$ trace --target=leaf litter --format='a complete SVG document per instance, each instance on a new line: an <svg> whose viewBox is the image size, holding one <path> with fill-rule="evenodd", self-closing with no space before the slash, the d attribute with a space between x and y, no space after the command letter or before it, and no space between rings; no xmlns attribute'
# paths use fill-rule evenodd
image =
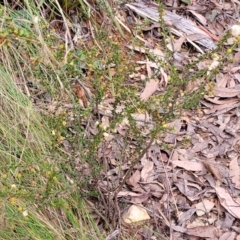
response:
<svg viewBox="0 0 240 240"><path fill-rule="evenodd" d="M199 113L187 112L181 117L168 125L175 131L167 133L161 140L154 141L140 160L131 170L129 177L118 192L116 189L131 166L131 153L135 150L134 139L131 146L124 146L124 154L119 149L118 140L127 136L128 123L125 119L117 128L115 133L111 133L113 138L104 142L108 143L99 152L99 159L107 158L108 166L105 170L106 181L99 182L99 189L105 197L111 192L117 196L117 204L120 209L119 216L124 222L123 227L126 231L133 222L141 222L136 228L136 232L144 234L146 226L173 239L236 239L240 229L239 223L240 203L239 192L240 183L239 152L237 139L239 135L240 125L238 118L238 113L240 90L238 70L234 70L239 57L235 53L233 66L229 63L227 71L222 71L215 76L216 85L210 95L206 95L201 102L203 108ZM181 52L184 44L187 40L198 52L204 52L207 48L212 49L216 47L217 36L222 36L225 30L235 22L228 18L223 26L218 23L215 18L209 21L209 12L214 11L211 7L203 15L203 5L196 1L195 5L186 7L188 12L192 14L194 20L189 20L173 12L165 11L164 19L171 27L171 31L179 37L169 50ZM155 71L159 68L158 63L148 59L148 52L164 61L164 53L157 49L150 49L128 45L127 47L146 56L146 61L137 61L140 65L145 64L147 78L145 86L139 96L142 101L148 101L162 86L167 87L167 74L161 69L156 79ZM148 9L144 2L138 1L134 3L127 3L126 7L142 17L149 18L154 25L158 21L157 8L154 2ZM107 127L112 113L112 102L104 102L99 109L102 116L102 125ZM148 127L154 126L150 115L136 113L132 115L136 121L143 126L148 122ZM187 92L192 92L204 82L204 78L200 78L187 87ZM219 59L205 64L209 71L219 66ZM167 150L162 147L162 143L174 145L174 150ZM184 148L179 143L184 139L189 139L190 143ZM224 11L225 5L213 3L216 8ZM151 31L159 26L155 25L144 30ZM118 112L125 108L124 104L116 108ZM164 85L160 85L162 77L165 79ZM228 8L233 14L237 14L234 10ZM155 239L154 234L150 234L151 239ZM204 27L198 28L200 22ZM178 62L179 66L183 67L182 63ZM185 124L185 130L181 130ZM120 158L122 162L118 165Z"/></svg>
<svg viewBox="0 0 240 240"><path fill-rule="evenodd" d="M170 131L160 138L152 142L146 139L146 146L141 147L147 151L138 153L141 157L138 162L134 162L134 152L137 148L137 142L130 136L128 120L124 117L114 130L109 130L112 115L114 111L121 114L128 103L120 103L115 107L115 97L107 97L98 105L99 124L90 118L84 123L86 134L98 135L99 131L98 124L105 130L104 139L100 144L97 152L99 162L103 164L102 179L95 183L101 195L99 211L115 226L113 233L106 239L111 239L125 232L140 239L160 239L154 232L162 236L167 236L171 239L239 239L240 229L240 156L240 138L239 102L240 94L239 51L234 54L233 61L223 68L214 78L215 85L210 93L205 95L201 103L202 110L196 112L187 111L178 119L168 124ZM221 2L195 1L187 6L176 2L173 8L174 1L166 1L163 17L170 30L177 38L167 46L173 53L173 64L180 69L184 69L185 64L191 62L200 53L204 53L211 49L215 49L224 32L232 27L239 16L236 6L240 7L239 1ZM135 17L148 18L150 25L143 30L150 33L154 40L138 37L144 46L134 46L127 43L126 47L134 51L136 55L141 53L142 58L137 58L136 63L141 66L129 77L129 81L138 81L146 83L139 91L139 100L146 102L154 95L166 90L168 83L168 74L159 65L159 61L164 61L165 57L157 42L157 37L160 31L158 5L152 2L135 1L127 4L123 7ZM86 108L89 104L92 95L90 87L78 81L74 81L72 87L81 107ZM130 113L138 128L142 128L142 136L146 137L154 125L150 113ZM216 58L211 61L206 60L198 63L198 69L207 69L205 76L209 75L210 70L218 68L221 63L221 58ZM204 76L186 85L186 93L190 94L204 83ZM88 165L82 165L77 157L77 170L79 174L79 179L91 174ZM119 18L120 12L116 12L117 18L125 28L124 18ZM64 142L66 151L71 155L68 143ZM131 139L131 144L125 145L125 138ZM129 172L129 177L124 183L123 179ZM54 103L50 108L57 113ZM172 147L168 149L162 147L167 144ZM67 180L72 184L71 178L67 175ZM189 43L194 54L189 52ZM149 61L149 54L155 57ZM231 31L239 31L234 26Z"/></svg>

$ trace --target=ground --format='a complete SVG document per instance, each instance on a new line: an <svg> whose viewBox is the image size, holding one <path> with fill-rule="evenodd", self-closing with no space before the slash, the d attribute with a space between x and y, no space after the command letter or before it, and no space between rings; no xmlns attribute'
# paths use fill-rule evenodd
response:
<svg viewBox="0 0 240 240"><path fill-rule="evenodd" d="M7 4L2 3L0 11L2 24L0 33L1 73L1 148L1 212L0 237L6 239L63 239L240 239L240 214L239 119L239 56L240 32L238 22L238 2L166 1L162 2L146 1L119 2L109 1L60 1L41 3L29 3L25 1L12 1Z"/></svg>

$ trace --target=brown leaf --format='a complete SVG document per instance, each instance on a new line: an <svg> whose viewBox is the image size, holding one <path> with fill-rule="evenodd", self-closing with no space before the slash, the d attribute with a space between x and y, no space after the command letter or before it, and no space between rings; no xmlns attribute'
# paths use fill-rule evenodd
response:
<svg viewBox="0 0 240 240"><path fill-rule="evenodd" d="M166 137L164 138L164 142L169 143L175 143L177 135L176 133L179 133L182 126L182 121L179 119L178 119L174 121L170 123L169 122L167 126L170 128L173 128L174 133L167 133Z"/></svg>
<svg viewBox="0 0 240 240"><path fill-rule="evenodd" d="M198 152L203 151L203 150L208 148L208 142L206 141L203 141L195 143L191 150L192 153L194 153Z"/></svg>
<svg viewBox="0 0 240 240"><path fill-rule="evenodd" d="M234 64L239 65L240 63L240 51L239 51L234 55L233 62Z"/></svg>
<svg viewBox="0 0 240 240"><path fill-rule="evenodd" d="M216 100L215 98L211 98L206 96L205 99L210 102L218 105L222 105L227 104L231 105L231 104L236 102L239 101L239 98L230 99L222 100Z"/></svg>
<svg viewBox="0 0 240 240"><path fill-rule="evenodd" d="M202 163L187 161L181 161L175 160L174 162L173 160L173 165L183 168L190 171L201 171L205 170L205 168L203 164Z"/></svg>
<svg viewBox="0 0 240 240"><path fill-rule="evenodd" d="M219 237L219 231L216 227L212 226L200 226L198 227L192 228L188 228L186 232L189 235L205 238L214 238Z"/></svg>
<svg viewBox="0 0 240 240"><path fill-rule="evenodd" d="M190 208L190 209L186 211L181 214L179 220L178 218L178 223L181 225L186 224L184 223L188 222L189 219L190 221L190 219L196 211L196 209L192 208Z"/></svg>
<svg viewBox="0 0 240 240"><path fill-rule="evenodd" d="M203 163L210 173L212 173L215 178L222 182L222 176L221 172L217 166L216 168L216 164L209 162L203 162Z"/></svg>
<svg viewBox="0 0 240 240"><path fill-rule="evenodd" d="M136 170L129 179L128 182L131 186L135 187L139 182L141 177L140 171L138 170Z"/></svg>
<svg viewBox="0 0 240 240"><path fill-rule="evenodd" d="M238 95L239 93L240 95L240 89L233 89L221 87L215 87L214 92L215 96L226 98L227 97L234 97Z"/></svg>
<svg viewBox="0 0 240 240"><path fill-rule="evenodd" d="M203 113L210 114L217 112L217 114L218 114L222 113L227 112L236 107L238 107L239 104L237 102L235 103L229 103L221 105L214 105L216 106L212 105L211 108L212 109L206 109L202 110L205 112ZM200 102L206 106L206 102L202 101Z"/></svg>
<svg viewBox="0 0 240 240"><path fill-rule="evenodd" d="M186 87L186 93L190 93L198 89L201 84L204 80L204 78L199 78L193 81L189 81L189 82Z"/></svg>
<svg viewBox="0 0 240 240"><path fill-rule="evenodd" d="M186 38L184 37L180 37L179 39L174 41L174 42L167 44L168 49L171 51L177 51L177 52L181 50L182 43L183 44L186 40Z"/></svg>
<svg viewBox="0 0 240 240"><path fill-rule="evenodd" d="M219 239L220 240L234 240L236 236L236 233L234 232L227 232L223 234Z"/></svg>
<svg viewBox="0 0 240 240"><path fill-rule="evenodd" d="M235 222L235 217L231 215L231 214L226 211L225 212L225 217L224 221L221 225L221 229L226 230L226 229L230 229L232 227L234 220Z"/></svg>
<svg viewBox="0 0 240 240"><path fill-rule="evenodd" d="M214 203L213 202L208 200L209 199L203 199L203 201L196 204L196 213L198 216L202 216L206 213L210 212L214 206Z"/></svg>
<svg viewBox="0 0 240 240"><path fill-rule="evenodd" d="M237 156L235 157L234 157L231 161L229 165L230 174L230 178L231 178L233 183L234 183L236 188L239 189L240 189L240 169L238 163L238 156Z"/></svg>
<svg viewBox="0 0 240 240"><path fill-rule="evenodd" d="M182 179L178 179L178 180L175 184L181 193L185 195L190 201L194 201L200 199L199 194L201 194L201 190L200 192L199 188L192 188L194 187L189 188L188 185L189 184L187 180L183 181Z"/></svg>
<svg viewBox="0 0 240 240"><path fill-rule="evenodd" d="M131 198L131 202L137 204L143 203L143 202L147 201L149 197L151 194L149 193L141 193L141 195L136 196L132 196Z"/></svg>
<svg viewBox="0 0 240 240"><path fill-rule="evenodd" d="M220 204L231 214L235 217L239 219L240 219L240 203L233 199L229 193L223 188L219 187L215 187L216 192L218 196Z"/></svg>
<svg viewBox="0 0 240 240"><path fill-rule="evenodd" d="M204 16L200 14L195 11L191 10L187 10L190 12L198 19L198 21L202 23L202 25L206 25L207 24L207 20Z"/></svg>
<svg viewBox="0 0 240 240"><path fill-rule="evenodd" d="M86 93L83 87L77 82L73 84L73 90L75 94L79 100L79 103L84 107L86 107L88 104L88 96L87 98Z"/></svg>
<svg viewBox="0 0 240 240"><path fill-rule="evenodd" d="M148 179L149 174L153 169L154 164L153 163L152 161L147 161L149 162L145 163L142 169L141 174L141 181L146 182L147 182L147 177Z"/></svg>
<svg viewBox="0 0 240 240"><path fill-rule="evenodd" d="M150 52L148 53L153 54L158 57L163 58L165 54L159 49L151 49L139 47L135 47L130 45L126 46L130 49L143 53L147 53Z"/></svg>
<svg viewBox="0 0 240 240"><path fill-rule="evenodd" d="M140 96L140 99L143 101L147 101L150 97L158 88L159 81L156 79L149 79L151 80L147 82L145 87L143 91Z"/></svg>

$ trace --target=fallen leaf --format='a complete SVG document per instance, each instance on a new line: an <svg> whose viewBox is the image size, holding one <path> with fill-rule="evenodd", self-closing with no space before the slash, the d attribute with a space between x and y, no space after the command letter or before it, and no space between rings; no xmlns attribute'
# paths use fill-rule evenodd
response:
<svg viewBox="0 0 240 240"><path fill-rule="evenodd" d="M230 104L235 103L238 101L240 100L237 98L222 100L218 100L215 98L211 98L206 96L205 99L210 102L218 105Z"/></svg>
<svg viewBox="0 0 240 240"><path fill-rule="evenodd" d="M120 230L116 229L118 230L113 231L111 234L106 237L106 240L111 240L116 239L119 234L120 234Z"/></svg>
<svg viewBox="0 0 240 240"><path fill-rule="evenodd" d="M216 237L215 238L219 236L219 231L216 227L212 226L199 226L201 227L189 228L187 229L186 233L189 235L205 238L212 238Z"/></svg>
<svg viewBox="0 0 240 240"><path fill-rule="evenodd" d="M134 191L140 191L140 193L142 189L141 188L139 184L140 178L141 178L141 174L139 170L136 170L129 179L128 182L128 184L132 186Z"/></svg>
<svg viewBox="0 0 240 240"><path fill-rule="evenodd" d="M202 110L205 112L203 113L210 114L217 112L217 114L221 114L222 113L227 112L236 107L238 107L239 103L234 103L236 104L230 103L226 104L213 106L213 104L211 108L212 109L206 109ZM206 102L204 103L203 101L199 101L206 106Z"/></svg>
<svg viewBox="0 0 240 240"><path fill-rule="evenodd" d="M202 216L206 213L210 212L214 206L214 203L206 199L203 199L203 201L196 204L196 211L197 209L196 213L198 216Z"/></svg>
<svg viewBox="0 0 240 240"><path fill-rule="evenodd" d="M190 171L201 171L205 170L205 168L203 164L202 163L187 161L183 161L175 160L174 162L173 160L173 165L183 168Z"/></svg>
<svg viewBox="0 0 240 240"><path fill-rule="evenodd" d="M231 196L224 188L220 187L215 187L216 192L218 196L220 204L231 214L235 217L239 219L240 219L240 203L239 203L231 197Z"/></svg>
<svg viewBox="0 0 240 240"><path fill-rule="evenodd" d="M154 165L152 161L147 161L149 162L145 163L141 171L141 181L146 182L147 182L147 177L148 179L149 174L153 169L153 167Z"/></svg>
<svg viewBox="0 0 240 240"><path fill-rule="evenodd" d="M167 124L168 127L173 129L173 131L174 133L167 133L166 137L164 138L164 142L169 143L174 143L176 140L177 135L176 133L179 133L181 129L182 125L182 121L179 119L176 120L172 122Z"/></svg>
<svg viewBox="0 0 240 240"><path fill-rule="evenodd" d="M235 217L231 215L231 214L226 211L224 215L225 215L225 217L224 221L221 225L221 229L224 230L230 229L232 227L234 220L235 222Z"/></svg>
<svg viewBox="0 0 240 240"><path fill-rule="evenodd" d="M239 65L240 63L240 51L239 51L234 55L233 62L234 64Z"/></svg>
<svg viewBox="0 0 240 240"><path fill-rule="evenodd" d="M203 151L203 150L208 148L208 144L210 144L206 141L199 141L201 142L196 142L192 148L191 151L193 153L195 153Z"/></svg>
<svg viewBox="0 0 240 240"><path fill-rule="evenodd" d="M238 163L238 156L234 157L230 162L229 166L230 174L230 178L231 178L233 183L234 183L236 188L239 189L240 189L240 169Z"/></svg>
<svg viewBox="0 0 240 240"><path fill-rule="evenodd" d="M234 232L227 232L223 234L219 239L220 240L234 240L236 236L236 233Z"/></svg>
<svg viewBox="0 0 240 240"><path fill-rule="evenodd" d="M215 87L214 90L215 97L216 96L225 98L230 97L234 97L238 95L239 93L240 95L240 89L233 89L221 87Z"/></svg>
<svg viewBox="0 0 240 240"><path fill-rule="evenodd" d="M203 163L210 173L212 173L212 174L215 178L221 182L222 182L222 175L220 169L217 167L215 166L217 165L211 162L206 162L208 161L204 162Z"/></svg>
<svg viewBox="0 0 240 240"><path fill-rule="evenodd" d="M140 99L143 101L147 101L150 97L158 88L159 81L156 79L149 79L151 80L147 82L145 87L143 91L140 96Z"/></svg>
<svg viewBox="0 0 240 240"><path fill-rule="evenodd" d="M110 123L109 122L109 117L105 116L103 116L101 120L102 120L102 122L101 127L105 130L109 127Z"/></svg>
<svg viewBox="0 0 240 240"><path fill-rule="evenodd" d="M186 40L186 38L184 37L180 37L179 39L174 41L171 43L167 44L168 49L173 52L177 51L177 52L181 50L182 43L183 44Z"/></svg>
<svg viewBox="0 0 240 240"><path fill-rule="evenodd" d="M122 217L124 222L128 224L129 224L151 219L150 218L150 217L145 209L137 205L133 205L125 212L124 212Z"/></svg>
<svg viewBox="0 0 240 240"><path fill-rule="evenodd" d="M130 45L126 46L130 49L143 53L148 53L153 54L158 57L163 58L165 54L159 49L151 49L139 47L134 47Z"/></svg>
<svg viewBox="0 0 240 240"><path fill-rule="evenodd" d="M90 92L90 91L86 86L82 85L81 86L79 82L74 82L73 85L73 90L75 94L79 100L79 103L83 106L81 107L86 107L88 104L88 97L86 93L87 92L91 93Z"/></svg>
<svg viewBox="0 0 240 240"><path fill-rule="evenodd" d="M214 59L209 67L208 66L209 71L207 71L207 75L209 75L211 72L210 71L217 68L220 63L218 60Z"/></svg>
<svg viewBox="0 0 240 240"><path fill-rule="evenodd" d="M149 196L151 196L151 193L142 193L141 195L137 196L132 196L131 198L131 202L137 204L143 203L144 202L148 200Z"/></svg>
<svg viewBox="0 0 240 240"><path fill-rule="evenodd" d="M179 224L182 225L184 224L185 225L188 220L190 220L193 215L196 211L197 210L193 208L191 209L190 209L185 212L183 212L180 216L179 220L178 221Z"/></svg>
<svg viewBox="0 0 240 240"><path fill-rule="evenodd" d="M189 184L187 180L179 179L178 180L175 184L181 193L185 195L190 201L194 201L199 199L201 194L202 194L202 192L199 188L191 187L189 189L188 184Z"/></svg>
<svg viewBox="0 0 240 240"><path fill-rule="evenodd" d="M120 191L117 195L117 197L126 197L124 196L137 197L142 196L142 193L137 193L130 191Z"/></svg>
<svg viewBox="0 0 240 240"><path fill-rule="evenodd" d="M189 81L187 85L185 91L187 92L185 93L190 93L198 89L201 84L204 80L204 78L199 78L193 81Z"/></svg>
<svg viewBox="0 0 240 240"><path fill-rule="evenodd" d="M190 12L195 16L202 25L206 25L207 24L207 20L204 16L200 14L195 11L191 10L187 10Z"/></svg>

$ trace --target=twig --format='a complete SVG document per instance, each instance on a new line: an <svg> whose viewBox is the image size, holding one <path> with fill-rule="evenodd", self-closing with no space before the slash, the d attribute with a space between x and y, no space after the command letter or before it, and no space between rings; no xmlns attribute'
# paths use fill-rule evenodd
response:
<svg viewBox="0 0 240 240"><path fill-rule="evenodd" d="M86 202L89 206L93 208L96 214L102 219L103 219L108 228L112 231L113 231L112 227L111 226L108 222L107 220L101 213L90 201L86 200Z"/></svg>
<svg viewBox="0 0 240 240"><path fill-rule="evenodd" d="M121 190L124 185L129 178L130 177L130 173L132 172L135 166L143 157L151 146L153 142L155 139L155 134L153 135L149 143L145 149L143 149L143 150L139 156L132 162L130 167L127 171L123 180L115 191L114 198L115 199L117 199L117 195ZM137 154L137 151L140 149L137 149L133 155Z"/></svg>

